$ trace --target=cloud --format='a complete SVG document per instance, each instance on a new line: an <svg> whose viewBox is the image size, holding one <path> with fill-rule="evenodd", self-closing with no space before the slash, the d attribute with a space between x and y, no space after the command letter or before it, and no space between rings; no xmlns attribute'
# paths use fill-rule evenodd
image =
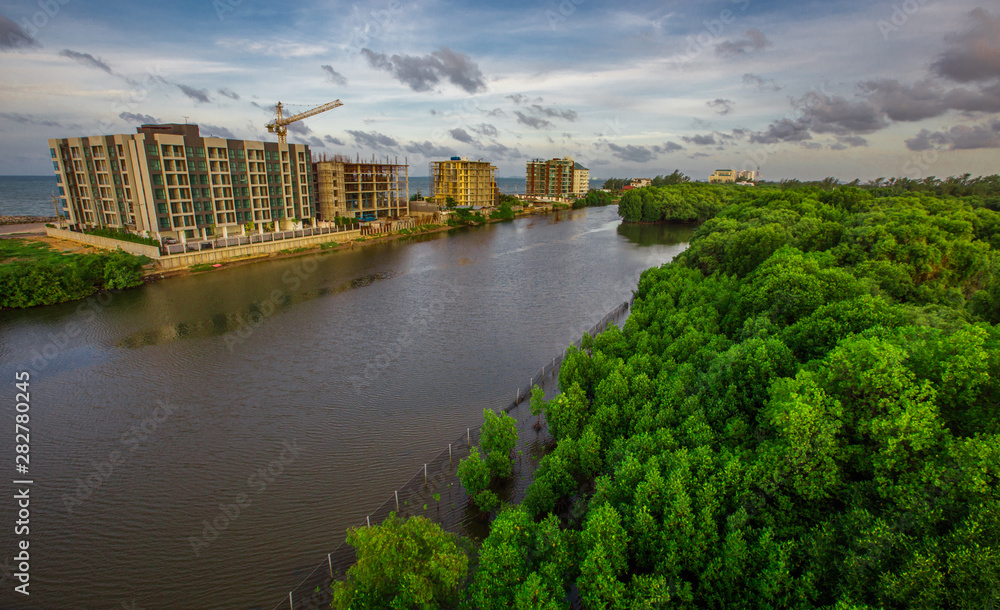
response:
<svg viewBox="0 0 1000 610"><path fill-rule="evenodd" d="M29 35L17 24L4 16L0 15L0 49L38 48L42 45Z"/></svg>
<svg viewBox="0 0 1000 610"><path fill-rule="evenodd" d="M225 88L221 88L216 91L223 96L235 100L241 100L240 96L235 92L230 89Z"/></svg>
<svg viewBox="0 0 1000 610"><path fill-rule="evenodd" d="M486 90L486 83L480 70L468 55L452 51L445 46L432 53L424 56L400 55L388 56L382 53L377 53L367 48L361 50L371 67L388 72L401 82L415 91L429 91L443 79L448 81L469 93L477 93Z"/></svg>
<svg viewBox="0 0 1000 610"><path fill-rule="evenodd" d="M105 62L87 53L78 52L68 49L63 49L59 55L73 60L86 66L100 70L109 74L114 74L112 68Z"/></svg>
<svg viewBox="0 0 1000 610"><path fill-rule="evenodd" d="M838 136L836 139L838 143L846 145L852 147L859 147L868 145L868 141L864 138L860 136Z"/></svg>
<svg viewBox="0 0 1000 610"><path fill-rule="evenodd" d="M983 124L974 126L956 125L947 130L932 132L926 129L921 130L914 138L905 140L906 147L912 151L923 151L932 149L941 150L963 150L1000 148L1000 120L996 120L987 125Z"/></svg>
<svg viewBox="0 0 1000 610"><path fill-rule="evenodd" d="M320 45L284 40L272 40L268 41L260 40L227 38L218 40L217 44L241 53L292 58L313 56L326 52L326 48Z"/></svg>
<svg viewBox="0 0 1000 610"><path fill-rule="evenodd" d="M766 80L758 74L746 73L742 75L743 84L747 86L752 86L758 89L763 90L779 91L781 89L774 80Z"/></svg>
<svg viewBox="0 0 1000 610"><path fill-rule="evenodd" d="M341 86L347 86L347 79L341 74L334 69L331 65L326 64L321 66L322 70L327 73L328 79L334 84Z"/></svg>
<svg viewBox="0 0 1000 610"><path fill-rule="evenodd" d="M317 137L314 136L307 139L301 139L303 143L307 144L312 147L317 148L326 148L324 141Z"/></svg>
<svg viewBox="0 0 1000 610"><path fill-rule="evenodd" d="M714 134L697 134L690 137L684 135L681 139L687 143L704 146L717 144Z"/></svg>
<svg viewBox="0 0 1000 610"><path fill-rule="evenodd" d="M734 103L732 100L719 98L712 101L706 102L706 105L720 115L726 115L731 113L734 109Z"/></svg>
<svg viewBox="0 0 1000 610"><path fill-rule="evenodd" d="M804 141L799 144L803 148L815 150L824 148L821 143L812 141ZM846 149L847 147L843 145L838 143L830 147L832 148L836 146L840 149Z"/></svg>
<svg viewBox="0 0 1000 610"><path fill-rule="evenodd" d="M232 131L227 128L205 123L199 123L200 131L203 136L220 137L230 139L239 139Z"/></svg>
<svg viewBox="0 0 1000 610"><path fill-rule="evenodd" d="M461 128L457 128L450 130L450 134L454 139L464 143L473 143L474 139L468 132Z"/></svg>
<svg viewBox="0 0 1000 610"><path fill-rule="evenodd" d="M494 125L483 123L479 125L471 128L475 132L486 137L496 137L499 135L499 131Z"/></svg>
<svg viewBox="0 0 1000 610"><path fill-rule="evenodd" d="M0 113L0 117L17 123L51 127L62 127L62 125L58 122L46 119L40 119L28 114L28 115L17 113Z"/></svg>
<svg viewBox="0 0 1000 610"><path fill-rule="evenodd" d="M812 90L794 103L802 113L801 121L806 122L812 131L818 133L829 133L840 135L865 134L875 132L888 126L883 113L875 104L868 100L850 101L838 96L831 96Z"/></svg>
<svg viewBox="0 0 1000 610"><path fill-rule="evenodd" d="M994 17L983 8L975 8L969 15L970 26L964 31L948 35L944 40L951 45L932 65L933 70L937 75L962 83L991 80L1000 77L1000 17Z"/></svg>
<svg viewBox="0 0 1000 610"><path fill-rule="evenodd" d="M650 146L640 146L632 145L620 146L613 143L607 144L613 156L627 162L637 163L642 164L658 158L661 154L683 150L683 147L673 142L668 142L661 146L656 145Z"/></svg>
<svg viewBox="0 0 1000 610"><path fill-rule="evenodd" d="M529 98L522 94L519 93L515 94L511 94L504 97L511 100L512 100L514 104L519 105L529 101Z"/></svg>
<svg viewBox="0 0 1000 610"><path fill-rule="evenodd" d="M188 97L198 103L208 103L211 101L206 90L194 88L183 84L177 83L176 86Z"/></svg>
<svg viewBox="0 0 1000 610"><path fill-rule="evenodd" d="M287 129L291 132L299 135L306 136L312 134L312 130L306 124L301 121L296 121L286 125Z"/></svg>
<svg viewBox="0 0 1000 610"><path fill-rule="evenodd" d="M746 37L744 38L731 41L724 41L716 46L716 54L722 57L735 57L745 55L749 53L761 51L773 45L760 30L753 28L745 32Z"/></svg>
<svg viewBox="0 0 1000 610"><path fill-rule="evenodd" d="M514 160L525 156L517 149L509 147L501 143L494 143L486 146L480 145L477 149L486 153L486 157L493 159Z"/></svg>
<svg viewBox="0 0 1000 610"><path fill-rule="evenodd" d="M947 110L941 87L933 81L923 80L912 86L903 85L893 78L864 82L859 85L874 103L894 121L917 121L938 116Z"/></svg>
<svg viewBox="0 0 1000 610"><path fill-rule="evenodd" d="M552 108L545 108L538 104L534 104L529 107L529 109L537 114L552 118L561 118L571 122L575 121L578 117L577 113L572 110L560 110Z"/></svg>
<svg viewBox="0 0 1000 610"><path fill-rule="evenodd" d="M353 130L348 130L347 133L352 136L355 142L359 147L377 150L388 150L399 146L398 141L391 137L374 131L368 132Z"/></svg>
<svg viewBox="0 0 1000 610"><path fill-rule="evenodd" d="M160 120L150 115L140 114L128 112L120 112L119 118L127 122L140 125L145 124L160 124Z"/></svg>
<svg viewBox="0 0 1000 610"><path fill-rule="evenodd" d="M762 132L752 132L749 139L750 143L769 144L774 144L782 142L798 142L812 139L809 129L809 124L801 120L792 120L787 118L783 118L770 124L766 130Z"/></svg>
<svg viewBox="0 0 1000 610"><path fill-rule="evenodd" d="M848 149L847 145L843 143L838 141L833 144L831 144L829 148L836 151L840 151ZM808 148L810 143L804 143L802 144Z"/></svg>
<svg viewBox="0 0 1000 610"><path fill-rule="evenodd" d="M518 110L513 113L517 116L517 122L519 123L535 129L551 128L554 126L552 122L541 118L527 115Z"/></svg>
<svg viewBox="0 0 1000 610"><path fill-rule="evenodd" d="M422 155L426 157L448 157L455 156L455 150L444 146L437 146L429 141L425 141L421 143L411 141L405 148L407 153Z"/></svg>
<svg viewBox="0 0 1000 610"><path fill-rule="evenodd" d="M343 146L346 144L338 138L328 135L324 136L324 141L330 144L338 146Z"/></svg>

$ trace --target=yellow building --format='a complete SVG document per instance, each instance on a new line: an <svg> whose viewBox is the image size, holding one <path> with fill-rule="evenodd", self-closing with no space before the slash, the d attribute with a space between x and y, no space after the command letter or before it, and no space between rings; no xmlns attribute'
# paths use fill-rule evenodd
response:
<svg viewBox="0 0 1000 610"><path fill-rule="evenodd" d="M709 183L734 183L736 180L736 171L729 169L717 169L713 173L709 178Z"/></svg>
<svg viewBox="0 0 1000 610"><path fill-rule="evenodd" d="M430 187L431 195L429 199L439 204L445 204L448 197L456 201L459 206L492 206L497 204L500 192L496 184L496 167L483 160L470 161L465 157L452 157L449 161L433 161L430 166Z"/></svg>

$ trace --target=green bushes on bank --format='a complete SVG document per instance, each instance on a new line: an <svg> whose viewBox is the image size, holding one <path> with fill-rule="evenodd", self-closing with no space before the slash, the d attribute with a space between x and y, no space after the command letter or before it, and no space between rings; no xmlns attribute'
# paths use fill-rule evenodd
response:
<svg viewBox="0 0 1000 610"><path fill-rule="evenodd" d="M44 244L9 239L0 241L0 308L24 308L39 305L47 305L80 299L101 290L123 289L142 285L143 267L150 259L137 256L119 250L94 254L61 254L52 250Z"/></svg>

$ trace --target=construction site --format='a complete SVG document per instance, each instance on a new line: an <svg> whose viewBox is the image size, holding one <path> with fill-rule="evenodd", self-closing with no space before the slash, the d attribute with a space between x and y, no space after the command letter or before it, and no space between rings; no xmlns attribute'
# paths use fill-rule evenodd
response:
<svg viewBox="0 0 1000 610"><path fill-rule="evenodd" d="M315 195L317 221L331 221L338 217L367 221L405 216L408 212L409 186L408 165L405 158L401 164L398 159L380 161L373 155L370 161L362 160L359 154L353 161L346 155L312 155L313 177L313 191Z"/></svg>

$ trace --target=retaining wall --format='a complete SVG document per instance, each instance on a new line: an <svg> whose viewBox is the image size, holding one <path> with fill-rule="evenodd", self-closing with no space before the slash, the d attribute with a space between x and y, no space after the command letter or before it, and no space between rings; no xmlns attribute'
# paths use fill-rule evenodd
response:
<svg viewBox="0 0 1000 610"><path fill-rule="evenodd" d="M286 250L313 246L323 243L335 242L343 243L360 237L360 230L353 230L298 238L291 238L278 241L242 245L177 254L152 257L156 260L158 268L165 270L180 268L198 264L222 262L231 259L248 257L261 256Z"/></svg>
<svg viewBox="0 0 1000 610"><path fill-rule="evenodd" d="M92 235L50 227L46 227L46 234L51 237L80 242L104 249L113 250L120 248L124 251L138 255L144 255L155 260L160 257L159 247Z"/></svg>

